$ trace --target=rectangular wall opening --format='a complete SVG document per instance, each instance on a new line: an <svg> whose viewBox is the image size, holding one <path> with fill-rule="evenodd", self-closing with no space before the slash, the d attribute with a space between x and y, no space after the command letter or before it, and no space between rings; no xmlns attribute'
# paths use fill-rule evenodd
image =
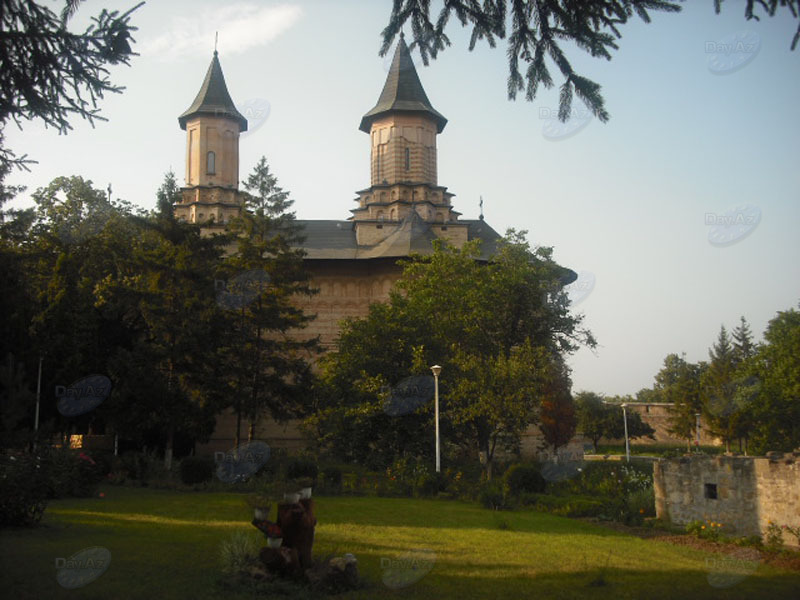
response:
<svg viewBox="0 0 800 600"><path fill-rule="evenodd" d="M707 499L717 499L717 484L706 483L704 486L704 497Z"/></svg>

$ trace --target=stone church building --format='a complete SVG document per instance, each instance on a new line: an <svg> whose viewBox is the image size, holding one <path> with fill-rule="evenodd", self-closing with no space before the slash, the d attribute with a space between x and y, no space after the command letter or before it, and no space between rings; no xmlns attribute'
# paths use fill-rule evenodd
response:
<svg viewBox="0 0 800 600"><path fill-rule="evenodd" d="M432 240L443 239L457 246L474 239L482 239L482 261L494 254L499 234L481 218L477 220L462 219L451 203L454 195L437 181L437 136L443 132L448 120L432 106L423 88L407 46L401 35L382 91L375 106L363 115L358 128L370 137L370 179L368 187L357 191L352 215L342 220L297 220L304 228L305 264L319 293L302 301L302 309L317 316L302 335L319 336L324 352L334 348L340 319L366 316L370 303L387 300L390 290L401 274L397 261L414 253L432 253ZM202 225L203 236L223 230L227 222L241 210L242 203L239 190L239 135L249 126L245 117L237 110L227 88L216 50L199 92L190 107L177 119L187 138L185 181L181 200L175 207L176 218ZM265 418L258 426L255 435L275 448L302 449L307 445L296 423L280 424ZM219 417L216 429L208 444L198 445L198 453L229 450L233 445L236 419L230 414ZM523 444L524 453L531 454L538 443L538 431L531 431ZM565 285L577 277L568 270Z"/></svg>

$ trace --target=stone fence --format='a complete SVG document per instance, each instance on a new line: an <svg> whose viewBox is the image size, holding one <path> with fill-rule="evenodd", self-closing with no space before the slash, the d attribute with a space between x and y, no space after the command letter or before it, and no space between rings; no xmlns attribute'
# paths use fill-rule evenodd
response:
<svg viewBox="0 0 800 600"><path fill-rule="evenodd" d="M715 456L702 455L660 460L654 464L654 485L657 517L679 525L684 525L695 520L707 520L723 524L722 534L742 536L764 535L770 521L778 525L800 526L800 451L787 454L772 452L765 457ZM796 545L798 540L784 532L784 543Z"/></svg>

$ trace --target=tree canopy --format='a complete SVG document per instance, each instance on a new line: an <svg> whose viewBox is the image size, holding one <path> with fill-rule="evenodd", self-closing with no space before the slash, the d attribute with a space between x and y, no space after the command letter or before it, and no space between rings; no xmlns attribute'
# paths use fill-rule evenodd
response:
<svg viewBox="0 0 800 600"><path fill-rule="evenodd" d="M430 456L433 446L419 432L429 428L432 415L430 402L413 412L399 416L387 414L383 407L391 387L410 375L425 375L432 364L441 364L442 439L446 452L478 454L489 472L496 448L517 448L521 431L537 420L537 408L560 373L559 393L570 393L562 357L583 345L595 347L593 334L581 327L582 317L570 313L565 292L552 292L565 273L552 259L551 248L530 249L522 234L509 230L496 255L487 264L480 261L479 241L469 242L459 249L437 241L432 255L416 256L403 263L403 272L387 302L372 304L368 317L344 321L336 350L322 359L322 383L318 395L317 413L308 424L323 446L346 459L385 464L405 453Z"/></svg>
<svg viewBox="0 0 800 600"><path fill-rule="evenodd" d="M485 39L491 48L495 48L498 40L506 39L509 24L507 52L509 67L507 86L509 99L515 99L518 92L525 91L526 100L533 101L540 87L552 88L555 83L547 61L554 63L564 80L560 87L559 120L566 121L570 115L573 97L577 96L600 121L606 122L609 118L599 84L575 71L561 43L573 44L591 56L610 60L622 37L621 28L636 15L645 23L651 23L651 12L678 13L681 9L679 2L658 0L582 0L578 2L567 0L445 0L437 17L433 13L431 0L394 0L389 22L382 32L381 57L386 54L405 23L410 22L414 39L410 47L418 47L425 66L451 43L445 31L451 21L456 20L463 26L473 26L468 49L473 50L478 40ZM800 0L746 0L745 18L758 20L760 12L774 17L779 7L786 8L796 19L800 13ZM793 51L800 40L800 25L790 44ZM723 0L714 0L715 12L720 13Z"/></svg>
<svg viewBox="0 0 800 600"><path fill-rule="evenodd" d="M129 23L130 15L145 2L140 3L125 12L102 10L83 33L74 33L68 29L68 22L80 1L67 0L60 16L42 4L28 0L0 0L0 134L0 166L16 165L23 168L29 160L24 156L18 157L3 144L3 130L11 119L21 128L23 121L38 120L64 134L71 129L70 119L77 116L94 125L94 120L106 120L99 113L97 102L107 93L120 93L124 88L111 84L108 65L127 64L136 53L131 48L131 33L137 29Z"/></svg>

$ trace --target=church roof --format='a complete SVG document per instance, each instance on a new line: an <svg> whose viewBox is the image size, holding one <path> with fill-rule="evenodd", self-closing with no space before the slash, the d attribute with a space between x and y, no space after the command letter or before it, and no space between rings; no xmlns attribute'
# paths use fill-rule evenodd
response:
<svg viewBox="0 0 800 600"><path fill-rule="evenodd" d="M363 260L385 258L399 258L408 257L411 253L426 254L433 254L432 242L437 237L426 222L413 212L412 215L396 225L384 224L385 228L395 227L384 240L373 246L358 246L356 239L355 222L348 220L296 220L304 229L303 234L305 238L302 247L306 253L305 259L316 260ZM481 239L480 261L489 261L497 252L500 235L482 219L474 220L459 219L456 223L468 225L468 240ZM568 268L559 266L561 285L568 285L577 280L577 273Z"/></svg>
<svg viewBox="0 0 800 600"><path fill-rule="evenodd" d="M437 124L438 132L442 131L447 122L446 118L433 108L425 92L413 63L409 50L401 33L383 90L376 105L362 117L359 129L369 134L372 122L379 117L392 112L423 112L432 117Z"/></svg>
<svg viewBox="0 0 800 600"><path fill-rule="evenodd" d="M308 259L363 259L408 257L411 253L429 254L433 252L432 243L437 237L428 224L415 214L394 225L385 222L384 228L390 230L386 238L374 246L359 246L356 240L355 221L319 220L297 220L305 229L303 233L305 240L302 245ZM468 225L468 240L482 239L480 260L487 260L496 253L497 241L502 237L483 220L462 220L456 223Z"/></svg>
<svg viewBox="0 0 800 600"><path fill-rule="evenodd" d="M178 118L181 128L185 131L187 121L194 116L201 115L224 117L237 121L242 132L247 131L247 120L236 108L227 89L224 77L216 49L203 83L192 105Z"/></svg>

